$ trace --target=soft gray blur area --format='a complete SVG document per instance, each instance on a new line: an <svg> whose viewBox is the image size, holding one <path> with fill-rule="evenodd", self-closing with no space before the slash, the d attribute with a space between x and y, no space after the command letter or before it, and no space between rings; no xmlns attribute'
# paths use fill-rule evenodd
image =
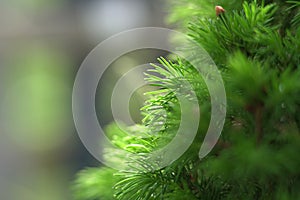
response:
<svg viewBox="0 0 300 200"><path fill-rule="evenodd" d="M0 200L61 200L72 199L69 187L77 171L85 167L101 165L90 156L81 143L77 135L72 118L72 104L71 100L73 83L78 69L81 63L88 53L100 42L112 35L121 31L137 27L154 26L164 27L164 21L165 9L163 0L42 0L0 0L0 142ZM125 72L132 67L141 64L154 61L163 52L145 51L123 56L113 64L104 80L100 81L99 86L103 91L96 97L99 104L98 109L108 113L100 123L110 123L111 114L105 109L109 108L104 101L110 98L110 92L105 90L105 88L111 89L112 85ZM135 95L134 104L140 105L143 101L142 92ZM138 109L133 108L133 119L140 120Z"/></svg>

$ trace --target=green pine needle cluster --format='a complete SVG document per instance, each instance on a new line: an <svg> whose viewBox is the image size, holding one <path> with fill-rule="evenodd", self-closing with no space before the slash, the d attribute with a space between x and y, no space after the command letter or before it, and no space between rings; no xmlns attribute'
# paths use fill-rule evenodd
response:
<svg viewBox="0 0 300 200"><path fill-rule="evenodd" d="M197 156L210 120L210 95L203 79L189 62L180 58L169 61L164 58L159 58L160 65L156 65L146 74L148 83L158 88L154 91L148 92L149 99L141 110L144 117L142 125L125 128L129 135L112 123L107 129L108 136L115 145L124 150L141 155L159 149L172 140L180 124L180 106L177 95L183 95L191 101L198 101L201 108L201 120L195 141L181 157L170 165L159 170L153 169L152 163L147 163L140 159L127 161L137 163L142 167L137 171L116 171L108 168L88 169L79 173L73 188L76 200L98 200L102 199L133 200L163 199L170 200L194 199L211 200L235 199L252 200L293 200L300 199L300 132L300 7L300 1L272 0L258 1L224 0L217 1L207 0L181 0L170 2L171 12L168 22L176 24L196 42L206 50L215 62L223 77L227 98L227 113L225 125L220 139L210 154L201 161ZM182 81L188 81L196 94L196 98L183 86ZM226 11L217 17L214 8L217 4L223 6Z"/></svg>

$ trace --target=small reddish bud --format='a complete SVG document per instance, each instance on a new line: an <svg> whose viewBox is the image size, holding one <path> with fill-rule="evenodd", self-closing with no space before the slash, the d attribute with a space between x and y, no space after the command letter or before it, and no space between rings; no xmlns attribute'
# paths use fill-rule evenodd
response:
<svg viewBox="0 0 300 200"><path fill-rule="evenodd" d="M225 12L225 9L224 8L220 6L216 6L215 8L216 12L216 16L219 16L220 14Z"/></svg>

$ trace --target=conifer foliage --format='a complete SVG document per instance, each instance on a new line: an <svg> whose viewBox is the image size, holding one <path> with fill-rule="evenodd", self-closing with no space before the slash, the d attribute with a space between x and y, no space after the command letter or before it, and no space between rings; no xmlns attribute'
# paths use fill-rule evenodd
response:
<svg viewBox="0 0 300 200"><path fill-rule="evenodd" d="M256 200L293 200L300 199L300 100L300 2L281 0L256 0L252 1L230 0L217 1L205 0L179 0L170 2L172 10L167 22L175 24L206 50L215 62L223 77L227 98L227 112L225 125L218 143L210 154L201 161L198 157L198 152L209 122L210 104L210 97L204 82L201 77L189 63L180 58L170 61L160 57L159 61L164 67L154 65L152 70L147 74L147 80L158 89L147 94L151 97L145 104L141 111L144 116L143 125L128 128L128 132L135 132L130 137L112 123L107 129L108 135L116 146L134 153L145 153L153 151L167 144L174 136L180 122L180 106L176 97L178 82L181 78L189 81L196 93L201 109L201 123L195 140L188 150L177 160L170 165L160 170L151 170L151 164L139 160L130 161L140 163L148 171L118 171L102 167L98 169L87 169L79 173L73 187L75 198L79 200L98 200L102 199L133 200L163 199L170 200L196 199L209 200L231 199ZM215 6L221 6L225 9L216 16ZM142 135L149 134L146 138L138 135ZM163 129L158 125L164 124Z"/></svg>

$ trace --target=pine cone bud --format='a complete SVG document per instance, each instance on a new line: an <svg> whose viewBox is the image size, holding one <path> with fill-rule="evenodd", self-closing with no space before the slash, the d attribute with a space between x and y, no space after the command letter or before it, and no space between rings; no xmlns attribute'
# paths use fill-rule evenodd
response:
<svg viewBox="0 0 300 200"><path fill-rule="evenodd" d="M224 8L220 6L216 6L215 8L216 12L216 16L218 16L226 11L225 10Z"/></svg>

